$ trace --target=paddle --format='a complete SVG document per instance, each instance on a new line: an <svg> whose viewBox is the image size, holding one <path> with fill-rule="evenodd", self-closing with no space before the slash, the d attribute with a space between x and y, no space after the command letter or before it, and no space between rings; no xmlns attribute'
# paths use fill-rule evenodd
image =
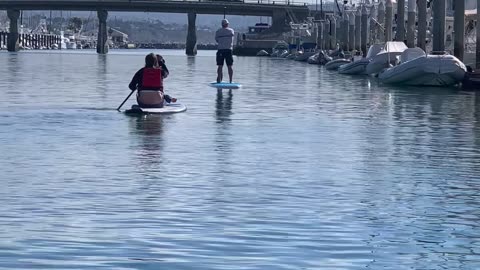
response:
<svg viewBox="0 0 480 270"><path fill-rule="evenodd" d="M124 104L130 97L135 91L136 90L132 90L131 92L120 105L117 109L117 111L120 111L120 109Z"/></svg>

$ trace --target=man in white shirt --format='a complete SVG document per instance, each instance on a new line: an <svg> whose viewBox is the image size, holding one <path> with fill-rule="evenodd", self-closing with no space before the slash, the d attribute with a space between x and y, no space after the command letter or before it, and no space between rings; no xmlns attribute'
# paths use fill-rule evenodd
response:
<svg viewBox="0 0 480 270"><path fill-rule="evenodd" d="M227 19L223 19L221 23L223 28L218 29L215 35L215 39L218 44L218 50L216 56L216 60L218 68L217 69L217 83L221 82L223 78L223 68L224 62L226 62L228 70L230 84L232 82L233 72L232 66L233 64L233 53L232 55L233 48L234 30L231 28L229 28L229 23Z"/></svg>

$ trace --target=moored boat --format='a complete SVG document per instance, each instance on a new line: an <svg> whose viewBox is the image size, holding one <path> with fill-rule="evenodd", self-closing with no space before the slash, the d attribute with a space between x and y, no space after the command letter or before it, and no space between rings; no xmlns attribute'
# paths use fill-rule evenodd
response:
<svg viewBox="0 0 480 270"><path fill-rule="evenodd" d="M293 59L296 61L300 61L304 62L308 60L309 57L314 55L316 53L314 52L299 52L297 56Z"/></svg>
<svg viewBox="0 0 480 270"><path fill-rule="evenodd" d="M257 56L269 56L269 53L268 52L264 50L260 50L256 55Z"/></svg>
<svg viewBox="0 0 480 270"><path fill-rule="evenodd" d="M401 55L402 63L396 66L383 70L378 76L380 82L390 84L398 84L420 86L450 86L459 83L464 79L466 71L466 66L458 59L454 56L446 54L440 55L420 55L411 54L410 51L406 51L405 55ZM406 54L410 52L410 56Z"/></svg>
<svg viewBox="0 0 480 270"><path fill-rule="evenodd" d="M377 55L381 50L382 50L383 46L382 44L375 44L370 47L366 58L363 58L359 60L346 64L343 65L338 68L339 73L342 74L348 74L353 75L366 74L366 68L367 66L370 62L373 56Z"/></svg>
<svg viewBox="0 0 480 270"><path fill-rule="evenodd" d="M368 64L366 68L366 73L370 75L373 74L377 74L397 61L399 56L408 48L403 42L396 42L392 41L390 42L386 42L384 47L379 53L372 57L371 61Z"/></svg>
<svg viewBox="0 0 480 270"><path fill-rule="evenodd" d="M338 70L339 67L343 65L347 64L351 62L349 59L339 58L341 59L336 59L329 62L325 64L325 68L328 70Z"/></svg>

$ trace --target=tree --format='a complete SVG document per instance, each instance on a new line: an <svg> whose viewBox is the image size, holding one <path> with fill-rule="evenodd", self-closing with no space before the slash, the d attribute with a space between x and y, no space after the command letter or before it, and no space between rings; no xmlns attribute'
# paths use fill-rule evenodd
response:
<svg viewBox="0 0 480 270"><path fill-rule="evenodd" d="M82 29L83 23L82 19L78 17L73 17L69 19L67 29L71 30L75 33L77 33Z"/></svg>

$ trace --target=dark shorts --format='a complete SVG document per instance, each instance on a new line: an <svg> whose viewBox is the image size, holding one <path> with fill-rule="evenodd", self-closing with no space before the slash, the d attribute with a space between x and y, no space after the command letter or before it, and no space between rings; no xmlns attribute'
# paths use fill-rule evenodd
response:
<svg viewBox="0 0 480 270"><path fill-rule="evenodd" d="M228 49L221 49L223 50L218 50L216 56L216 61L218 66L223 66L225 60L227 66L232 66L233 64L233 59L232 50Z"/></svg>

